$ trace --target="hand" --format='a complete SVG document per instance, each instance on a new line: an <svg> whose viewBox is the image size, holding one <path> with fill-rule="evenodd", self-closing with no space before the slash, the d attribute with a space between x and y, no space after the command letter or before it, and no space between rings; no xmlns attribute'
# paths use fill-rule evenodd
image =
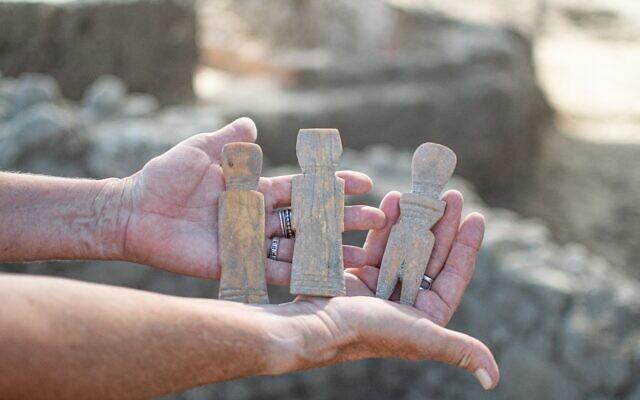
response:
<svg viewBox="0 0 640 400"><path fill-rule="evenodd" d="M218 261L218 198L224 190L224 178L220 164L221 150L225 144L233 142L254 142L257 135L255 124L249 118L241 118L216 132L198 134L180 143L164 154L148 162L143 169L125 180L124 200L128 221L122 234L124 259L161 268L178 273L207 278L219 278L220 268ZM290 205L292 176L280 176L271 178L260 178L258 190L264 194L266 209L266 243L271 237L280 235L279 219L274 209ZM378 208L362 206L346 206L345 211L345 230L364 230L383 227L386 217ZM282 238L280 242L279 261L267 260L267 282L277 284L286 284L289 280L294 240ZM349 171L341 171L336 174L345 181L345 195L364 194L372 188L372 182L365 174ZM362 248L344 245L344 260L347 267L363 266L366 261L366 254Z"/></svg>
<svg viewBox="0 0 640 400"><path fill-rule="evenodd" d="M442 196L446 204L446 210L443 217L433 229L436 238L432 256L425 268L427 275L435 278L431 290L420 290L414 307L399 304L397 291L392 297L393 301L385 301L374 297L380 265L390 230L399 215L398 204L400 193L390 192L381 202L380 209L386 214L387 222L382 229L370 231L364 247L368 255L367 267L347 269L345 279L349 298L334 298L298 297L286 314L296 317L304 327L298 330L305 332L315 332L306 339L302 339L304 352L303 359L319 359L328 364L340 361L376 357L390 357L416 360L420 359L440 361L466 369L474 375L485 389L492 389L499 382L499 370L491 352L485 345L476 339L444 328L453 315L472 276L478 249L481 243L484 231L484 218L478 213L471 214L460 224L463 199L458 191L449 191Z"/></svg>

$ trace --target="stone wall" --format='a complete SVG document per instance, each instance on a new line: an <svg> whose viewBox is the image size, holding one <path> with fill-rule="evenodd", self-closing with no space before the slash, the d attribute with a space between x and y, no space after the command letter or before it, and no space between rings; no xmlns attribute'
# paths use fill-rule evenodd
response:
<svg viewBox="0 0 640 400"><path fill-rule="evenodd" d="M557 237L564 241L579 241L607 259L617 267L625 270L635 278L640 280L640 256L637 251L640 240L640 130L633 124L620 121L614 122L578 121L574 120L561 123L545 134L541 151L537 161L535 185L538 191L529 195L526 208L528 212L546 219L549 223ZM626 131L638 131L626 138L618 136Z"/></svg>
<svg viewBox="0 0 640 400"><path fill-rule="evenodd" d="M410 149L428 140L449 145L459 156L459 174L475 183L481 192L495 203L508 205L519 187L528 177L540 127L547 123L550 113L536 83L529 40L517 31L503 27L462 22L425 9L408 7L387 0L331 1L277 0L278 6L258 0L204 2L211 6L203 11L202 46L203 58L209 65L237 73L253 72L272 81L272 85L247 85L245 80L231 81L212 98L230 116L247 115L253 117L260 128L265 150L275 163L295 162L295 136L300 126L317 127L330 126L340 129L345 147L359 149L378 143L387 143L396 147Z"/></svg>
<svg viewBox="0 0 640 400"><path fill-rule="evenodd" d="M567 0L548 1L547 17L535 46L535 59L540 72L540 81L558 115L556 124L544 134L536 166L538 192L531 195L527 210L548 220L557 236L563 240L579 241L640 280L640 256L637 250L640 243L640 76L637 72L640 68L640 8L636 2L616 1L603 2L594 0L576 2Z"/></svg>
<svg viewBox="0 0 640 400"><path fill-rule="evenodd" d="M502 381L494 392L486 393L464 372L434 363L391 360L369 360L277 377L261 377L211 385L166 397L170 399L322 399L345 398L355 399L489 399L539 398L552 399L609 399L638 400L640 391L640 285L579 244L555 244L546 225L540 221L525 219L510 211L487 207L469 183L456 178L450 185L463 191L466 201L466 211L481 211L487 216L487 231L477 264L476 275L452 324L453 328L472 334L487 342L496 355L502 371ZM154 109L152 100L127 94L122 83L113 78L103 78L94 84L79 105L61 98L53 80L41 75L27 75L18 80L4 79L0 85L0 99L4 100L5 112L0 119L0 169L96 177L131 174L146 161L191 133L220 125L213 109L183 108ZM53 275L184 296L211 297L217 292L214 282L180 276L146 267L123 263L79 262L0 265L0 271ZM363 151L345 150L341 166L367 172L375 181L374 193L352 200L374 205L389 190L409 190L410 152L397 151L387 146L376 146ZM272 300L288 301L287 288L270 288ZM266 167L265 176L297 170L294 166ZM361 238L350 236L348 242L357 243Z"/></svg>
<svg viewBox="0 0 640 400"><path fill-rule="evenodd" d="M0 1L0 71L6 75L16 76L24 72L40 72L50 74L56 78L66 96L77 99L83 94L87 86L100 76L106 74L116 75L125 81L132 90L154 94L164 103L174 103L193 99L192 74L198 60L196 45L196 15L191 0L108 0L100 1L68 0L52 2L43 1Z"/></svg>

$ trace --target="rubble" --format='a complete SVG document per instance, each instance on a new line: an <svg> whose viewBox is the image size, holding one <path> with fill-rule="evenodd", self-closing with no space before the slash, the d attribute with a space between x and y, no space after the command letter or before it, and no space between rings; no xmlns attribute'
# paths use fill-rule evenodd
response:
<svg viewBox="0 0 640 400"><path fill-rule="evenodd" d="M142 167L146 161L160 154L187 137L196 133L213 130L223 125L220 114L211 106L176 106L160 109L158 100L152 94L128 93L124 82L113 76L105 76L100 78L88 88L81 103L75 103L64 98L60 94L55 80L48 76L35 74L25 74L18 78L0 77L0 169L67 176L85 176L98 178L127 176Z"/></svg>
<svg viewBox="0 0 640 400"><path fill-rule="evenodd" d="M345 148L361 149L374 144L385 143L410 150L427 141L442 143L453 149L459 156L458 173L476 184L480 193L496 204L508 205L528 177L540 127L548 122L550 113L536 82L529 39L517 31L500 26L459 21L440 14L386 0L330 1L299 2L294 0L277 0L278 7L256 0L207 2L202 14L202 45L205 62L233 73L253 73L278 83L274 85L246 85L244 79L232 80L216 93L199 93L208 96L230 117L245 115L252 117L260 128L263 148L275 164L295 162L295 134L300 127L334 127L340 130Z"/></svg>

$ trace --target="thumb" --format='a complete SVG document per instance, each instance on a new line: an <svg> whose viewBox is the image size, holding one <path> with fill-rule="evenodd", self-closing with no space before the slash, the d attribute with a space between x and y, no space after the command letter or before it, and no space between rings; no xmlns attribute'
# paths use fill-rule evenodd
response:
<svg viewBox="0 0 640 400"><path fill-rule="evenodd" d="M214 132L204 133L198 134L189 138L182 143L184 144L198 148L204 151L211 159L219 162L221 158L221 151L225 144L236 142L255 142L257 135L257 129L254 121L246 117L241 117L222 128Z"/></svg>
<svg viewBox="0 0 640 400"><path fill-rule="evenodd" d="M368 310L367 319L349 318L350 323L355 323L368 350L376 357L390 357L414 360L429 360L438 361L462 368L473 374L485 390L493 389L499 381L499 370L496 362L490 350L480 341L470 336L444 328L425 317L424 313L414 308L386 301L376 299L369 301L369 307L363 309ZM372 298L350 297L360 302ZM364 308L360 307L359 312Z"/></svg>
<svg viewBox="0 0 640 400"><path fill-rule="evenodd" d="M431 323L431 333L426 337L425 350L425 358L443 362L455 366L462 368L473 374L485 390L489 390L495 387L499 380L499 370L496 362L491 352L486 345L474 338L459 332L453 331Z"/></svg>

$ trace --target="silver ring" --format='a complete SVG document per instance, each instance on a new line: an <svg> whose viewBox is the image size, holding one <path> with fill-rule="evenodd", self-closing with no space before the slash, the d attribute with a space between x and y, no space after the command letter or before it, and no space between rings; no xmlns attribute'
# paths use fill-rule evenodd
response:
<svg viewBox="0 0 640 400"><path fill-rule="evenodd" d="M280 237L274 237L272 240L269 248L267 257L270 259L277 261L277 257L279 248Z"/></svg>
<svg viewBox="0 0 640 400"><path fill-rule="evenodd" d="M426 275L423 275L422 282L421 280L420 288L424 290L430 290L432 286L434 279Z"/></svg>
<svg viewBox="0 0 640 400"><path fill-rule="evenodd" d="M286 238L295 238L295 233L292 227L291 220L291 208L285 208L278 210L278 212L282 234Z"/></svg>

